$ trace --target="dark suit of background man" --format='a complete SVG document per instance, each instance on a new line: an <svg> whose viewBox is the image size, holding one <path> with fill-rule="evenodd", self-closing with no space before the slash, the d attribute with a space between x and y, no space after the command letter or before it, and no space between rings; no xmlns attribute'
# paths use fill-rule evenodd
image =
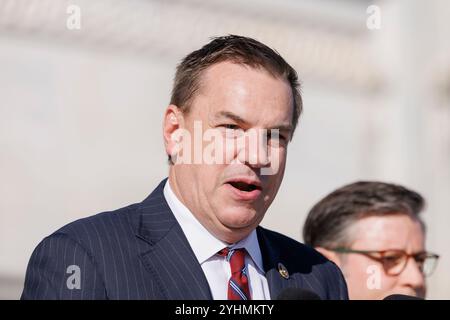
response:
<svg viewBox="0 0 450 320"><path fill-rule="evenodd" d="M144 201L115 211L103 213L70 223L43 240L32 253L26 276L22 299L275 299L283 289L291 287L311 290L324 299L347 299L347 288L340 270L316 251L278 233L258 227L280 186L284 173L288 146L303 108L296 71L278 54L264 44L249 38L231 35L214 39L202 48L189 54L177 68L170 104L164 113L163 134L170 165L169 174ZM199 127L201 134L206 132L225 143L216 145L213 154L223 159L213 163L195 157L201 156L206 142L200 143L200 150L186 148L188 135L180 136L179 132L190 133L193 142ZM241 138L250 141L249 133L256 133L256 149L250 143L238 144Z"/></svg>

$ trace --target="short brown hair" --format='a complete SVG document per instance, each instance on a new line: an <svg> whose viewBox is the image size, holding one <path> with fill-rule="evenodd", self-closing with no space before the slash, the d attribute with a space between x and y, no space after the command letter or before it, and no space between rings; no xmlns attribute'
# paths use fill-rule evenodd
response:
<svg viewBox="0 0 450 320"><path fill-rule="evenodd" d="M186 56L177 67L170 103L176 105L184 112L188 112L191 103L200 86L200 79L203 71L214 64L225 61L247 65L254 68L263 68L275 77L280 77L288 81L292 89L294 108L292 123L294 130L297 125L299 117L302 111L302 100L298 78L296 71L274 50L263 44L251 38L235 35L224 36L212 38L212 41L207 44L200 49L193 52Z"/></svg>
<svg viewBox="0 0 450 320"><path fill-rule="evenodd" d="M321 247L330 249L337 246L348 246L352 240L347 233L348 227L360 219L370 216L386 216L396 214L405 214L420 222L425 230L425 226L419 215L425 206L425 201L421 195L416 192L399 185L381 182L371 181L360 181L340 188L332 192L316 204L309 213L303 228L303 234L304 242L309 245L315 247Z"/></svg>

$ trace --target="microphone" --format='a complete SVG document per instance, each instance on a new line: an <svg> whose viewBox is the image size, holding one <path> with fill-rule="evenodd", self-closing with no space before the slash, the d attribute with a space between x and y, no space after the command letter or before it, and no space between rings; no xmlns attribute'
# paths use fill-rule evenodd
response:
<svg viewBox="0 0 450 320"><path fill-rule="evenodd" d="M382 299L385 300L426 300L418 297L406 295L400 294L392 294Z"/></svg>
<svg viewBox="0 0 450 320"><path fill-rule="evenodd" d="M321 298L315 293L311 291L304 289L289 287L281 291L276 300L321 300Z"/></svg>

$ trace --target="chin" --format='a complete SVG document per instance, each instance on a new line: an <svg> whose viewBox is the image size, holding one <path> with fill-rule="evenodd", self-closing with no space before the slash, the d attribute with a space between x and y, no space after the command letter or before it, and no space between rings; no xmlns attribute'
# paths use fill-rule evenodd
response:
<svg viewBox="0 0 450 320"><path fill-rule="evenodd" d="M245 208L231 208L219 214L222 224L226 226L231 229L235 229L248 228L258 224L259 222L259 218L255 209Z"/></svg>

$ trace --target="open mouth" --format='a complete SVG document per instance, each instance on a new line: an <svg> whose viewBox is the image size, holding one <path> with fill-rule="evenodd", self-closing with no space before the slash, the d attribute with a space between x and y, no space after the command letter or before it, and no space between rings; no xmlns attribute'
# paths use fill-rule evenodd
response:
<svg viewBox="0 0 450 320"><path fill-rule="evenodd" d="M230 184L230 185L239 190L245 192L250 192L254 190L260 190L261 188L254 184L252 184L246 183L242 181L233 181L228 183Z"/></svg>
<svg viewBox="0 0 450 320"><path fill-rule="evenodd" d="M262 193L262 188L260 182L256 180L248 178L235 178L225 183L231 189L233 198L239 201L254 201L259 198Z"/></svg>

